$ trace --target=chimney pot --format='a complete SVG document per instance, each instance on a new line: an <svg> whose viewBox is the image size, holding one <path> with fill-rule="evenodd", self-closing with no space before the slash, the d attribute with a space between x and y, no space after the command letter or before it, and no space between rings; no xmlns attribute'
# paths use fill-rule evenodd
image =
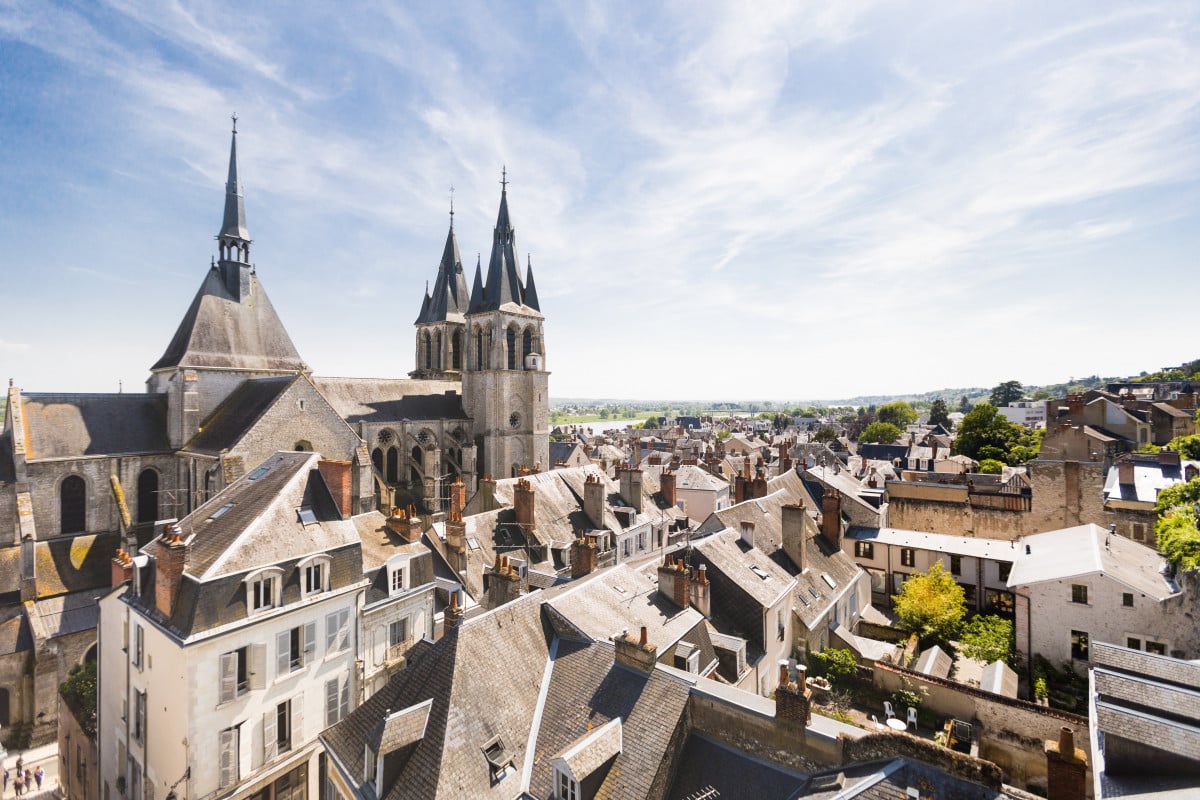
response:
<svg viewBox="0 0 1200 800"><path fill-rule="evenodd" d="M648 631L646 626L641 626L640 630L640 634L639 645L644 648L648 642Z"/></svg>

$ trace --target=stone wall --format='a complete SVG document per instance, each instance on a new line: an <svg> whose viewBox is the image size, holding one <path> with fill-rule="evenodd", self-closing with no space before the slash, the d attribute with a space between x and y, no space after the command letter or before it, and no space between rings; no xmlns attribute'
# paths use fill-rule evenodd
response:
<svg viewBox="0 0 1200 800"><path fill-rule="evenodd" d="M773 716L708 695L692 692L688 706L693 729L753 755L804 772L810 772L843 762L841 741L812 735L803 735L796 728L779 724Z"/></svg>
<svg viewBox="0 0 1200 800"><path fill-rule="evenodd" d="M866 761L904 757L932 765L958 777L998 790L1003 782L1003 774L1000 766L981 758L977 758L945 748L931 741L904 734L882 732L854 739L843 734L840 741L846 762Z"/></svg>

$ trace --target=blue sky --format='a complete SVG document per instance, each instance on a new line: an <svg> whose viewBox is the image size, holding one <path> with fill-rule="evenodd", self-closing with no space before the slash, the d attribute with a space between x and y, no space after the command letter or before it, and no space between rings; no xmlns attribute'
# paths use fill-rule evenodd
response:
<svg viewBox="0 0 1200 800"><path fill-rule="evenodd" d="M464 262L489 249L504 164L521 259L531 255L543 309L553 396L694 399L809 399L1133 372L1196 358L1196 269L1200 243L1200 13L1195 3L602 3L304 4L117 2L67 4L0 1L0 233L5 243L0 368L30 391L138 391L205 275L220 223L231 111L239 115L239 151L249 227L260 277L303 357L321 375L399 376L413 367L413 322L442 250L451 184Z"/></svg>

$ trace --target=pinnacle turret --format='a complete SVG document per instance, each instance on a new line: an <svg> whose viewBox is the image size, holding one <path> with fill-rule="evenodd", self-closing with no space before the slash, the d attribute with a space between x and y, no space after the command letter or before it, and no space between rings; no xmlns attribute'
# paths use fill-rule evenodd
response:
<svg viewBox="0 0 1200 800"><path fill-rule="evenodd" d="M236 113L233 117L233 125L222 227L217 237L221 244L221 260L234 260L248 263L248 254L250 239L246 224L242 189L238 173Z"/></svg>

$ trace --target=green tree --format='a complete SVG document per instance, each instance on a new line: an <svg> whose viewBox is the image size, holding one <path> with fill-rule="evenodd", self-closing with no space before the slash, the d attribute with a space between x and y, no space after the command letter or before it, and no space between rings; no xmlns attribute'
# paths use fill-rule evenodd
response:
<svg viewBox="0 0 1200 800"><path fill-rule="evenodd" d="M901 429L890 423L877 421L872 423L865 428L859 437L859 442L872 443L892 443L902 435Z"/></svg>
<svg viewBox="0 0 1200 800"><path fill-rule="evenodd" d="M834 440L837 436L836 432L832 427L824 426L817 430L813 435L812 440L818 442L828 442Z"/></svg>
<svg viewBox="0 0 1200 800"><path fill-rule="evenodd" d="M660 425L660 417L651 415L653 416L648 416L643 425L644 428L658 428Z"/></svg>
<svg viewBox="0 0 1200 800"><path fill-rule="evenodd" d="M1006 461L1010 448L1018 437L1013 425L998 413L997 408L989 403L980 403L966 414L960 426L955 443L956 452L977 460L992 459Z"/></svg>
<svg viewBox="0 0 1200 800"><path fill-rule="evenodd" d="M91 661L82 665L78 664L71 667L66 681L61 684L59 690L66 704L76 717L85 735L94 740L96 736L97 682L97 662Z"/></svg>
<svg viewBox="0 0 1200 800"><path fill-rule="evenodd" d="M820 652L811 654L811 659L819 674L824 674L832 684L837 684L858 674L858 662L853 652L847 649L830 648Z"/></svg>
<svg viewBox="0 0 1200 800"><path fill-rule="evenodd" d="M1158 518L1155 527L1157 547L1172 565L1180 569L1192 569L1200 567L1200 529L1197 524L1196 504L1200 502L1200 476L1185 483L1178 483L1160 491L1156 503Z"/></svg>
<svg viewBox="0 0 1200 800"><path fill-rule="evenodd" d="M1177 437L1169 443L1168 447L1179 452L1181 459L1188 460L1200 460L1200 435L1187 436Z"/></svg>
<svg viewBox="0 0 1200 800"><path fill-rule="evenodd" d="M610 413L608 408L603 408L600 410L599 417L602 420L606 420L610 418Z"/></svg>
<svg viewBox="0 0 1200 800"><path fill-rule="evenodd" d="M991 390L989 401L993 406L1000 407L1021 400L1024 394L1024 388L1020 382L1015 380L1009 380L998 385Z"/></svg>
<svg viewBox="0 0 1200 800"><path fill-rule="evenodd" d="M981 460L978 472L982 474L1001 474L1005 465L1002 461L990 458Z"/></svg>
<svg viewBox="0 0 1200 800"><path fill-rule="evenodd" d="M958 411L964 414L968 413L972 409L972 405L968 399L968 397L964 395L960 399L958 406Z"/></svg>
<svg viewBox="0 0 1200 800"><path fill-rule="evenodd" d="M895 401L881 406L876 413L878 421L891 424L902 430L917 420L919 415L906 401Z"/></svg>
<svg viewBox="0 0 1200 800"><path fill-rule="evenodd" d="M951 426L947 404L944 399L938 398L932 402L930 409L929 420L930 425L941 425L948 430Z"/></svg>
<svg viewBox="0 0 1200 800"><path fill-rule="evenodd" d="M960 636L961 652L971 658L988 663L1001 660L1011 665L1014 664L1014 629L1012 621L993 615L976 615L964 625Z"/></svg>
<svg viewBox="0 0 1200 800"><path fill-rule="evenodd" d="M958 633L966 612L966 607L964 590L949 573L945 572L940 562L935 562L927 573L913 575L903 584L900 594L893 596L893 610L901 627L916 634L924 641L946 643Z"/></svg>

